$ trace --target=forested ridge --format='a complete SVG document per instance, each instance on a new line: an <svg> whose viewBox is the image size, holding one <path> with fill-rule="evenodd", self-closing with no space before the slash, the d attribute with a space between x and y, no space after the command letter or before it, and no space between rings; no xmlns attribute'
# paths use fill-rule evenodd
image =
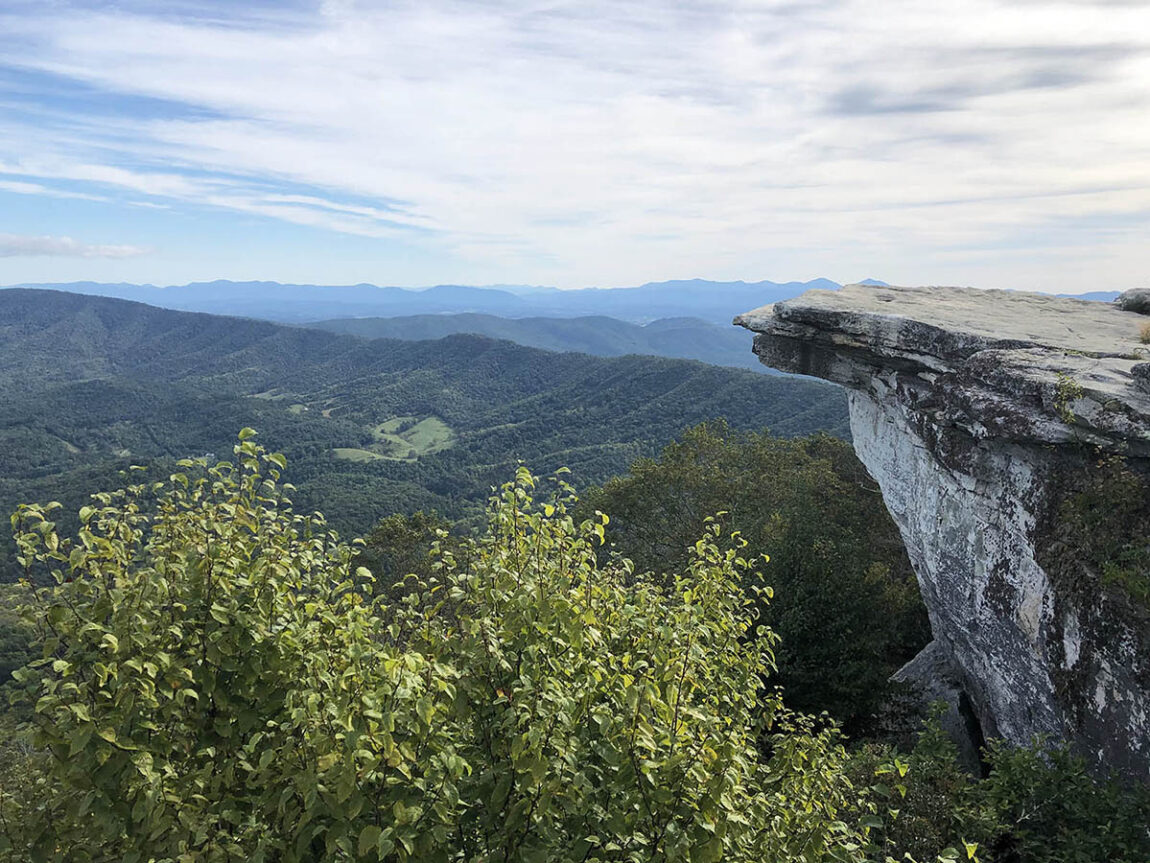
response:
<svg viewBox="0 0 1150 863"><path fill-rule="evenodd" d="M60 499L76 510L92 487L117 485L117 473L131 464L227 451L235 428L256 426L291 458L299 503L327 512L346 534L361 533L386 514L432 508L454 518L478 513L491 488L502 482L520 460L543 472L569 466L580 483L596 483L623 471L634 458L652 454L691 424L718 416L743 429L769 428L784 436L824 429L846 435L845 399L836 389L811 382L775 378L687 361L638 356L607 359L578 354L557 354L464 334L435 341L368 340L250 320L165 310L127 301L54 292L10 289L0 292L0 395L8 409L0 419L0 505L9 510L21 499Z"/></svg>
<svg viewBox="0 0 1150 863"><path fill-rule="evenodd" d="M458 333L473 333L552 351L579 352L602 356L637 354L696 359L718 365L750 369L762 373L771 373L751 351L752 336L744 330L689 317L663 318L641 325L600 315L574 318L546 317L509 318L473 313L458 313L333 319L308 323L311 327L370 338L435 339Z"/></svg>

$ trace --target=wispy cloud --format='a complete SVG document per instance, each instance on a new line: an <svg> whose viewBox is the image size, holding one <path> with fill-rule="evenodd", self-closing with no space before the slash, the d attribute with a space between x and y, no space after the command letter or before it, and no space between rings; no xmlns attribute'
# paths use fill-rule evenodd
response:
<svg viewBox="0 0 1150 863"><path fill-rule="evenodd" d="M80 200L105 201L110 200L103 196L49 187L41 184L23 181L0 180L0 190L22 194Z"/></svg>
<svg viewBox="0 0 1150 863"><path fill-rule="evenodd" d="M1150 202L1150 2L1090 4L1034 0L931 0L794 2L790 0L418 0L169 4L133 0L117 6L16 4L0 17L7 62L21 71L84 88L83 111L70 102L50 123L0 118L0 170L10 182L86 184L86 193L217 208L345 233L421 244L519 279L606 284L666 274L816 275L846 264L895 275L903 262L951 268L960 247L969 266L981 266L1002 246L1031 251L1036 272L1061 278L1063 264L1041 265L1051 245L1074 247L1093 261L1144 241Z"/></svg>
<svg viewBox="0 0 1150 863"><path fill-rule="evenodd" d="M69 237L39 236L24 236L9 234L0 234L0 257L68 257L91 258L111 258L115 259L135 257L148 253L146 249L128 245L108 245L83 243Z"/></svg>

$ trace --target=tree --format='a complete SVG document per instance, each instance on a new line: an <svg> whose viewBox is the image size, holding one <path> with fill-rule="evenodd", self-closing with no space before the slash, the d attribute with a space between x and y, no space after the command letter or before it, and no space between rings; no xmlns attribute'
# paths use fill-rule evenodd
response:
<svg viewBox="0 0 1150 863"><path fill-rule="evenodd" d="M378 521L367 534L355 561L369 570L375 578L375 591L390 594L393 601L409 589L404 583L408 574L427 579L431 574L434 561L433 549L439 552L450 551L456 554L465 553L466 546L458 535L452 533L452 523L434 513L420 510L410 515L395 513Z"/></svg>
<svg viewBox="0 0 1150 863"><path fill-rule="evenodd" d="M777 652L778 672L772 680L783 687L788 706L807 712L828 711L853 732L861 732L888 691L888 677L929 641L929 626L916 583L897 530L883 506L879 491L847 443L823 435L787 440L760 433L739 433L720 421L691 428L656 459L637 460L627 476L614 479L584 497L583 508L604 510L612 516L606 539L617 552L634 560L638 569L679 573L707 516L723 511L723 523L746 538L748 557L768 556L767 577L774 590L774 600L760 610L781 639Z"/></svg>
<svg viewBox="0 0 1150 863"><path fill-rule="evenodd" d="M392 598L372 597L367 570L352 571L353 550L328 531L321 517L293 514L279 482L284 459L259 448L244 429L233 465L186 462L167 480L94 496L75 539L60 539L47 507L23 506L13 518L25 571L50 568L55 587L30 588L43 657L18 675L34 711L35 744L45 755L42 804L0 790L0 825L10 859L162 861L478 860L551 861L862 860L868 828L856 826L873 807L845 774L846 754L834 731L790 715L762 685L773 669L774 636L756 621L755 572L713 521L705 521L680 574L655 580L637 573L624 558L596 559L609 520L600 513L576 524L567 485L537 504L534 477L524 470L491 502L487 533L458 555L440 546L431 576Z"/></svg>

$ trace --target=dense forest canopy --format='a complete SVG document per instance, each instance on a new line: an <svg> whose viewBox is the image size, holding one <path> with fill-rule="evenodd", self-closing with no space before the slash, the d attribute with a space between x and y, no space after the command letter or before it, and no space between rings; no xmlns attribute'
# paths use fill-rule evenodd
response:
<svg viewBox="0 0 1150 863"><path fill-rule="evenodd" d="M299 503L325 511L346 535L362 533L383 516L432 508L451 518L477 517L489 492L524 462L543 473L567 466L582 485L619 475L637 457L652 455L689 425L721 415L739 429L769 428L786 436L824 430L846 435L845 399L835 388L801 380L770 377L686 361L636 356L611 359L545 352L475 336L456 336L432 342L367 340L249 320L170 311L119 300L46 291L0 290L0 394L7 408L0 420L0 506L9 511L21 500L60 499L73 513L91 490L121 485L118 473L133 464L165 464L182 457L228 452L235 428L257 426L291 458ZM9 556L3 571L13 575Z"/></svg>

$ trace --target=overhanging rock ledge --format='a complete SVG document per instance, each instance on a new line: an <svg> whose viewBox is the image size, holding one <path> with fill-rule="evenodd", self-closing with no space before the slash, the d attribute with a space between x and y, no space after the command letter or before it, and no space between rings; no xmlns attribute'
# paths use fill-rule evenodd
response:
<svg viewBox="0 0 1150 863"><path fill-rule="evenodd" d="M1063 542L1059 521L1075 477L1087 475L1101 459L1116 458L1136 476L1150 476L1150 352L1139 337L1149 318L1116 305L1016 292L933 287L908 288L853 285L837 291L818 290L738 316L734 322L756 333L754 350L764 363L787 372L816 376L847 386L855 450L877 481L904 538L927 604L934 636L928 661L910 663L908 673L947 665L985 734L1025 745L1037 734L1068 740L1100 769L1115 768L1132 777L1150 778L1150 610L1127 590L1092 571L1069 577L1057 550Z"/></svg>

